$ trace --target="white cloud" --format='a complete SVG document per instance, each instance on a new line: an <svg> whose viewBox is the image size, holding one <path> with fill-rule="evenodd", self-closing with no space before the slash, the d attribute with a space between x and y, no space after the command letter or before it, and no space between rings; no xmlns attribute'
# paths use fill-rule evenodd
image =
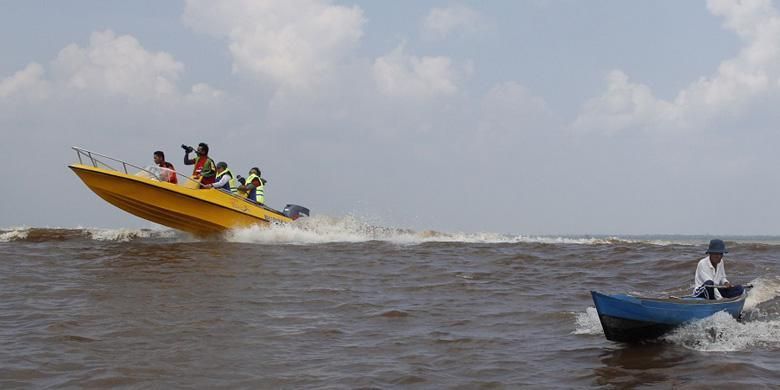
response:
<svg viewBox="0 0 780 390"><path fill-rule="evenodd" d="M233 71L239 73L247 73L258 79L270 79L283 86L294 87L307 87L316 83L318 78L325 77L341 61L345 58L358 43L363 33L362 26L365 21L362 10L357 7L345 7L318 0L243 0L235 1L187 0L184 21L194 29L227 38L230 52L233 58Z"/></svg>
<svg viewBox="0 0 780 390"><path fill-rule="evenodd" d="M193 86L190 94L184 95L178 89L176 84L185 66L166 52L151 52L144 49L137 39L129 35L116 36L111 30L92 33L89 45L84 48L74 43L64 47L50 65L50 79L45 79L45 71L42 65L32 63L22 70L0 82L0 98L21 95L43 99L58 96L68 100L77 91L89 96L122 96L136 101L159 100L175 102L181 99L193 100L218 99L223 97L224 93L202 83Z"/></svg>
<svg viewBox="0 0 780 390"><path fill-rule="evenodd" d="M640 127L659 121L671 122L678 117L679 108L670 103L655 98L650 88L646 85L629 82L627 75L618 70L614 70L607 75L607 88L603 95L588 100L584 105L582 112L573 124L574 128L580 130L594 130L608 134L615 133L627 128Z"/></svg>
<svg viewBox="0 0 780 390"><path fill-rule="evenodd" d="M432 8L423 23L423 36L428 39L434 40L439 39L444 39L456 32L467 33L472 33L478 31L483 28L484 23L480 14L474 10L464 5L454 5L444 8Z"/></svg>
<svg viewBox="0 0 780 390"><path fill-rule="evenodd" d="M399 46L390 53L375 60L373 66L373 76L379 90L385 95L395 97L427 98L444 95L453 95L458 91L457 80L459 76L457 71L453 68L451 59L447 57L416 57L405 54L403 46Z"/></svg>
<svg viewBox="0 0 780 390"><path fill-rule="evenodd" d="M29 97L36 99L41 99L48 96L49 86L47 82L43 80L44 70L42 66L37 63L30 63L24 69L17 72L15 74L0 81L0 98L7 98L20 93L24 94Z"/></svg>
<svg viewBox="0 0 780 390"><path fill-rule="evenodd" d="M769 0L746 1L710 0L707 7L713 14L724 17L724 26L735 32L745 41L745 45L737 56L722 62L713 76L700 78L678 93L674 100L670 101L655 98L649 86L629 82L628 77L620 71L613 71L607 78L607 90L600 96L587 101L573 124L574 128L582 130L615 132L631 128L652 128L657 129L694 128L701 127L724 115L740 115L747 104L773 89L777 90L780 74L780 19Z"/></svg>
<svg viewBox="0 0 780 390"><path fill-rule="evenodd" d="M90 38L90 44L85 49L73 43L63 49L52 63L52 71L59 82L70 88L94 92L111 96L118 95L144 99L176 94L175 84L184 66L169 54L164 52L153 53L144 49L134 37L128 35L116 36L112 31L94 32Z"/></svg>
<svg viewBox="0 0 780 390"><path fill-rule="evenodd" d="M757 37L761 35L761 30L765 28L766 23L777 16L776 11L773 7L770 0L749 0L745 1L721 0L709 0L706 7L715 15L725 17L724 25L728 28L738 33L742 38L749 39Z"/></svg>

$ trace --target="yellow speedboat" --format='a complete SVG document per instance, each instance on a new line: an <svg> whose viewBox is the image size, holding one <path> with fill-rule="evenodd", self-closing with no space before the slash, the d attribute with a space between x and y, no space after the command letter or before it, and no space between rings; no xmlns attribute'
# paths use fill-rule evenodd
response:
<svg viewBox="0 0 780 390"><path fill-rule="evenodd" d="M162 180L157 167L141 168L123 161L79 148L73 147L79 157L79 164L68 165L90 189L106 201L127 212L150 221L200 236L220 233L232 228L248 227L254 225L266 226L272 223L283 223L290 222L302 215L309 215L309 209L295 205L287 205L283 212L255 203L243 197L219 189L199 189L198 183L186 176L178 174L179 185ZM110 164L122 166L121 170L113 168ZM130 175L129 170L137 172Z"/></svg>

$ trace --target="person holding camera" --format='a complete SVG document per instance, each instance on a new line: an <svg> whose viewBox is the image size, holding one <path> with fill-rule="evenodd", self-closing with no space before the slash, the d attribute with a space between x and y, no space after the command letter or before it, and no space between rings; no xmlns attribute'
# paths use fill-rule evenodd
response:
<svg viewBox="0 0 780 390"><path fill-rule="evenodd" d="M194 148L190 146L181 145L185 152L184 161L185 165L194 165L193 174L192 176L194 180L199 181L202 185L212 184L215 182L216 174L216 167L214 161L208 157L209 149L208 145L205 143L199 143L196 153L196 157L193 159L189 159L189 153L193 152Z"/></svg>

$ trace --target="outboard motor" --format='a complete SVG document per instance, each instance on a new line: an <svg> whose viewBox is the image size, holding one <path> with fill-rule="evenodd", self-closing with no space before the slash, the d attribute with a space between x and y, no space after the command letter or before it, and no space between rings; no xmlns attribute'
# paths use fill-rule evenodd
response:
<svg viewBox="0 0 780 390"><path fill-rule="evenodd" d="M302 206L291 204L287 204L283 210L283 214L293 220L296 220L302 216L302 215L307 217L310 216L310 212L308 208Z"/></svg>

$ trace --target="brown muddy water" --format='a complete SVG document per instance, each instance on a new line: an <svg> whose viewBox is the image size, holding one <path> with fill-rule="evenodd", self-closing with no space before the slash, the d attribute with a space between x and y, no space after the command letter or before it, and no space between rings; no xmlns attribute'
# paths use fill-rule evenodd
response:
<svg viewBox="0 0 780 390"><path fill-rule="evenodd" d="M201 241L168 230L132 230L7 228L0 231L0 388L120 387L133 388L623 388L699 388L749 385L755 388L777 388L780 384L780 237L728 238L727 272L732 281L754 283L743 323L718 315L686 326L658 341L635 346L605 340L588 291L593 290L663 296L689 293L696 265L710 237L532 237L489 234L451 234L371 228L359 224L316 221L307 225L236 231L219 240Z"/></svg>

